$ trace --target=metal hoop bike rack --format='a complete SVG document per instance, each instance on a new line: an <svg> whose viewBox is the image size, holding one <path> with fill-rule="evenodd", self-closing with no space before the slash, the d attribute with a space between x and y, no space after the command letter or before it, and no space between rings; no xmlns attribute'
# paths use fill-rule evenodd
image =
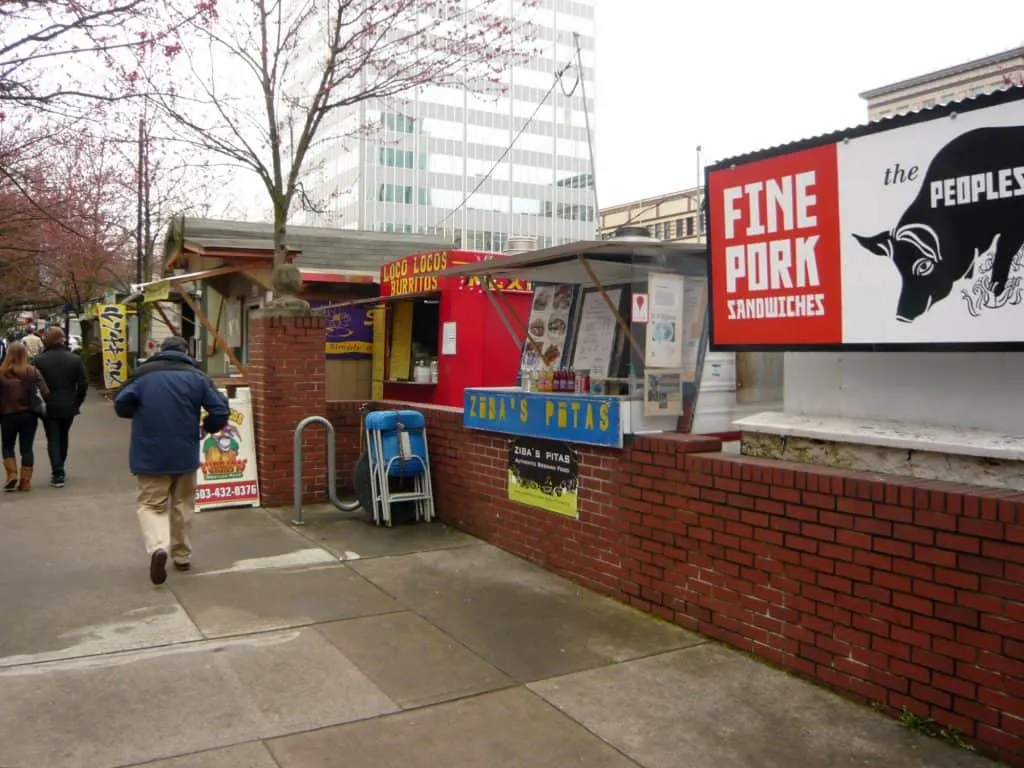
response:
<svg viewBox="0 0 1024 768"><path fill-rule="evenodd" d="M337 479L335 431L333 426L326 418L319 416L310 416L299 422L295 429L293 440L293 471L294 483L292 524L298 526L304 525L302 498L303 485L302 480L303 459L302 438L305 429L315 423L323 425L326 430L327 448L328 496L330 501L338 510L347 512L356 510L361 506L359 501L343 502L338 499L336 487ZM363 448L363 432L362 425L368 406L364 404L361 409L360 422L360 454Z"/></svg>

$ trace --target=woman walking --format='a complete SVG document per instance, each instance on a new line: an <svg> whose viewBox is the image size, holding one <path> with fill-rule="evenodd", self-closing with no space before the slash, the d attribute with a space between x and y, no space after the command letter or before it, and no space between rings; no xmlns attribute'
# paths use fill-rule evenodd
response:
<svg viewBox="0 0 1024 768"><path fill-rule="evenodd" d="M32 407L32 400L37 387L44 398L49 397L49 390L44 379L36 368L29 364L28 350L22 342L15 342L10 345L7 356L0 368L0 438L4 468L6 472L5 492L30 490L34 464L33 444L38 424L38 418ZM15 445L20 448L21 462L20 479L15 454Z"/></svg>

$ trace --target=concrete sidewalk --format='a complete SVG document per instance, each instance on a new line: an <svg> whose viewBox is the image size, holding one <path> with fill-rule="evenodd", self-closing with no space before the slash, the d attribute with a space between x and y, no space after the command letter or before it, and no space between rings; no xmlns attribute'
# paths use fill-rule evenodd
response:
<svg viewBox="0 0 1024 768"><path fill-rule="evenodd" d="M306 510L310 525L300 530L288 526L289 511L221 510L200 513L195 526L195 571L170 574L166 586L152 587L134 515L132 479L126 469L128 423L117 421L109 404L93 395L73 431L67 488L48 489L44 445L38 443L40 481L35 492L1 497L0 764L4 768L104 768L134 765L186 768L430 767L753 768L899 766L903 768L986 768L994 763L913 732L882 716L719 645L597 595L438 523L384 530L330 509Z"/></svg>

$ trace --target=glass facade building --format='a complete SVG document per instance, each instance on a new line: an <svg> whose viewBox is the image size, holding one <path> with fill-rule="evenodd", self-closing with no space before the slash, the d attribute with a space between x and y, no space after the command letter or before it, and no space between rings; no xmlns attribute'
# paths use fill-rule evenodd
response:
<svg viewBox="0 0 1024 768"><path fill-rule="evenodd" d="M316 210L297 211L292 218L316 225L390 232L446 234L460 247L501 252L511 236L535 236L539 247L595 237L598 226L582 92L585 88L592 137L595 130L595 0L542 0L527 13L536 26L538 55L506 71L502 92L481 95L462 88L429 86L399 98L362 103L347 113L334 113L321 129L321 141L310 150L303 182L308 196L316 202ZM574 33L580 36L583 72L576 67ZM508 14L524 12L518 0L505 0ZM572 66L556 83L556 73L571 62Z"/></svg>

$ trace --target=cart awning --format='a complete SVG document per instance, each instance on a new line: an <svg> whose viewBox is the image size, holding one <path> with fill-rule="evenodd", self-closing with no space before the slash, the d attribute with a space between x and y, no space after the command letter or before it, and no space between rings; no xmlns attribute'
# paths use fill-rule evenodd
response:
<svg viewBox="0 0 1024 768"><path fill-rule="evenodd" d="M706 249L705 245L642 241L613 240L578 242L472 264L456 266L438 273L437 277L500 277L537 283L592 284L594 276L602 285L614 285L632 282L638 272L677 272L670 264L676 258L704 255Z"/></svg>
<svg viewBox="0 0 1024 768"><path fill-rule="evenodd" d="M425 292L404 294L392 296L385 296L366 298L348 300L317 307L313 307L311 311L319 312L334 308L343 307L373 305L393 303L399 301L421 299L436 298L440 297L440 291Z"/></svg>
<svg viewBox="0 0 1024 768"><path fill-rule="evenodd" d="M299 267L304 282L309 283L352 284L369 284L376 283L379 278L379 273L375 272L326 268L313 268Z"/></svg>

